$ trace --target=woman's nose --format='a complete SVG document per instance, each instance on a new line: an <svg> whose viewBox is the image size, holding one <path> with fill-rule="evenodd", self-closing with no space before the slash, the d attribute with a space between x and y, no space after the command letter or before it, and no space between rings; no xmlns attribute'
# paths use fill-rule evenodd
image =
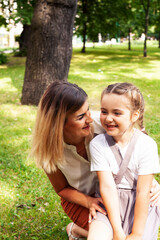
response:
<svg viewBox="0 0 160 240"><path fill-rule="evenodd" d="M93 122L93 119L92 119L90 111L88 111L86 115L87 116L86 121L90 123Z"/></svg>

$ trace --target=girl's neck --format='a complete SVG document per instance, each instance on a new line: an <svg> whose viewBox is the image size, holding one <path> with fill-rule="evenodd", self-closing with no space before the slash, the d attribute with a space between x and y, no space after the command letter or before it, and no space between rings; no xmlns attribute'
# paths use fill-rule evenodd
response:
<svg viewBox="0 0 160 240"><path fill-rule="evenodd" d="M123 135L117 136L113 136L114 141L121 147L125 147L129 142L131 138L132 137L134 132L134 128L133 127L130 131L126 131Z"/></svg>

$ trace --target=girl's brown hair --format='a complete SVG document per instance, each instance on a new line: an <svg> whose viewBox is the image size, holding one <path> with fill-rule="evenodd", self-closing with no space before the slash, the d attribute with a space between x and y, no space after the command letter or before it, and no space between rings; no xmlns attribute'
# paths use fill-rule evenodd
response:
<svg viewBox="0 0 160 240"><path fill-rule="evenodd" d="M63 129L67 114L74 113L83 105L87 98L87 95L84 90L79 87L75 84L73 84L66 82L55 81L54 83L50 85L44 93L39 103L36 121L33 136L31 155L35 157L37 165L42 168L48 173L55 172L57 164L62 164L64 161L63 155L64 149L63 133Z"/></svg>
<svg viewBox="0 0 160 240"><path fill-rule="evenodd" d="M104 89L103 93L102 91L101 100L105 94L114 93L112 94L124 95L130 100L131 104L131 112L133 112L137 110L139 110L140 113L139 118L137 121L137 123L142 131L142 129L144 129L143 123L144 111L144 100L142 95L140 91L137 87L130 83L125 82L123 83L117 83L109 85L108 87Z"/></svg>

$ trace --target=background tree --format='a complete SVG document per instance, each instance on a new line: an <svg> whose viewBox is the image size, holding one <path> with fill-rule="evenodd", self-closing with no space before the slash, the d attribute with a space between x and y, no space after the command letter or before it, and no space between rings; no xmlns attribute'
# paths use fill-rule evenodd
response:
<svg viewBox="0 0 160 240"><path fill-rule="evenodd" d="M143 7L145 15L145 23L144 32L145 36L144 43L144 57L148 56L147 55L147 36L148 32L149 18L149 14L150 4L151 0L141 0L141 3Z"/></svg>
<svg viewBox="0 0 160 240"><path fill-rule="evenodd" d="M23 0L14 0L16 8L15 11L12 12L10 16L14 21L16 23L20 22L21 23L23 24L23 30L21 34L17 39L19 43L19 47L21 53L22 51L25 55L26 54L29 42L30 33L31 27L31 21L33 14L34 9L36 0L27 0L29 1Z"/></svg>
<svg viewBox="0 0 160 240"><path fill-rule="evenodd" d="M149 25L153 24L153 13L155 10L155 4L159 1L157 0L136 0L132 1L134 6L136 10L136 14L139 18L139 22L138 20L137 25L140 29L142 23L143 27L143 32L145 36L144 43L144 45L143 54L145 58L147 55L147 45L148 33Z"/></svg>
<svg viewBox="0 0 160 240"><path fill-rule="evenodd" d="M98 31L99 23L99 19L97 16L97 15L99 12L99 7L101 3L101 1L95 0L79 0L78 2L76 18L75 19L75 34L82 37L83 46L82 49L82 53L86 52L85 51L86 46L86 42L87 38L94 42L98 40L98 35L99 29Z"/></svg>
<svg viewBox="0 0 160 240"><path fill-rule="evenodd" d="M6 28L7 24L6 19L1 15L0 16L0 26L5 26Z"/></svg>
<svg viewBox="0 0 160 240"><path fill-rule="evenodd" d="M160 0L157 0L157 2L155 2L154 8L155 6L154 11L154 18L153 25L155 25L155 31L157 34L156 33L156 37L158 40L158 46L160 49Z"/></svg>
<svg viewBox="0 0 160 240"><path fill-rule="evenodd" d="M37 105L44 91L49 84L56 80L62 80L67 81L68 74L72 52L72 44L73 26L76 10L77 1L73 0L38 0L36 4L32 21L31 26L31 30L30 43L28 47L27 55L26 68L21 102L24 104L33 104Z"/></svg>
<svg viewBox="0 0 160 240"><path fill-rule="evenodd" d="M9 24L10 21L14 22L14 24L21 23L23 26L23 30L20 36L16 38L19 43L19 47L21 52L26 52L30 34L30 26L36 0L27 0L29 1L23 0L5 0L0 3L0 6L3 12L3 15L6 21Z"/></svg>

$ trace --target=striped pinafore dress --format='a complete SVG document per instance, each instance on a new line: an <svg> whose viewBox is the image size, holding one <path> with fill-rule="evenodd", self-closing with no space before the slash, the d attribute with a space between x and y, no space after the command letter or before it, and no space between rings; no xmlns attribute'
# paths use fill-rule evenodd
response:
<svg viewBox="0 0 160 240"><path fill-rule="evenodd" d="M119 170L117 174L114 178L117 188L119 198L120 206L120 212L122 224L122 226L126 235L130 234L132 230L132 228L134 217L134 211L136 196L136 189L137 181L133 176L130 171L128 167L129 162L131 158L132 152L134 151L134 147L136 143L136 141L140 134L142 134L139 130L135 130L128 147L125 155L123 159L117 146L112 137L106 134L106 139L117 161L119 168ZM159 208L155 206L151 207L150 205L149 207L148 216L144 231L143 238L141 239L146 240L157 240L158 232L160 221L160 215ZM129 183L131 187L130 189L119 188L118 185L121 181L123 176L124 177L125 177Z"/></svg>

